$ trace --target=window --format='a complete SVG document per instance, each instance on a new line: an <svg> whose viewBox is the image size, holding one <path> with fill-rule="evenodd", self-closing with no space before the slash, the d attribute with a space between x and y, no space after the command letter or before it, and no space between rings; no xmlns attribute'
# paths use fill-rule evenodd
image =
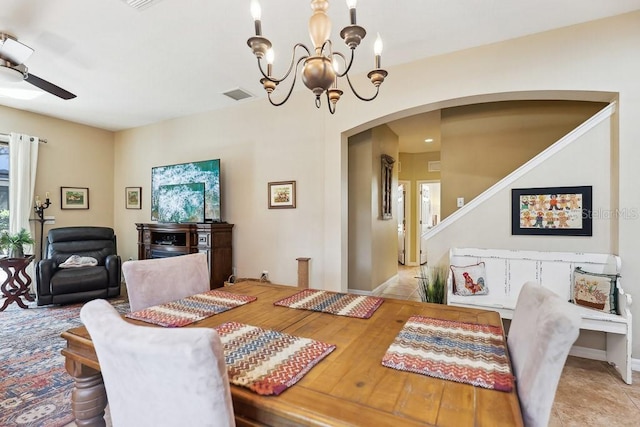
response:
<svg viewBox="0 0 640 427"><path fill-rule="evenodd" d="M8 230L9 224L9 147L7 143L0 143L0 232Z"/></svg>

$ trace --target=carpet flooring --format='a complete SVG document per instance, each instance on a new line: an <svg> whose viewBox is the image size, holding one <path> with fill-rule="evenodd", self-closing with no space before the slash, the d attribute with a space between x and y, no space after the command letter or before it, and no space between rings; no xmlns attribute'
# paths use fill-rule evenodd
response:
<svg viewBox="0 0 640 427"><path fill-rule="evenodd" d="M0 427L61 427L73 421L70 396L73 386L73 380L64 369L64 357L60 354L66 343L59 335L65 330L82 325L78 315L83 304L38 307L32 302L29 309L23 309L12 303L6 310L0 313ZM129 305L125 297L109 300L120 313L129 312Z"/></svg>

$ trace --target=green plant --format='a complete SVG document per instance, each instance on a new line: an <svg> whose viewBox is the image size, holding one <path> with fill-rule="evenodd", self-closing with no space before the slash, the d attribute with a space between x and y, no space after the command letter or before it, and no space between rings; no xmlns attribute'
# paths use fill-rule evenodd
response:
<svg viewBox="0 0 640 427"><path fill-rule="evenodd" d="M418 290L422 301L432 303L443 304L444 300L446 284L446 269L439 267L432 268L424 267L420 267L420 276L417 277L419 282Z"/></svg>
<svg viewBox="0 0 640 427"><path fill-rule="evenodd" d="M0 210L0 232L2 232L8 230L9 226L9 210Z"/></svg>
<svg viewBox="0 0 640 427"><path fill-rule="evenodd" d="M28 244L34 244L35 242L28 231L24 227L17 233L10 233L6 230L0 234L0 247L3 251L7 251L9 257L20 257L24 256L23 245Z"/></svg>

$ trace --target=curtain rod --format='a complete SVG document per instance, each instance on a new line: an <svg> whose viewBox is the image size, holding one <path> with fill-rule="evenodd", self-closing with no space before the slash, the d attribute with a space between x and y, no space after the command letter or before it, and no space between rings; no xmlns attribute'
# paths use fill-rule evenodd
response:
<svg viewBox="0 0 640 427"><path fill-rule="evenodd" d="M2 133L0 133L0 140L8 142L10 137L10 134ZM39 139L39 142L43 143L47 143L48 141L45 139L41 139L43 138ZM33 141L33 138L31 138L31 141Z"/></svg>

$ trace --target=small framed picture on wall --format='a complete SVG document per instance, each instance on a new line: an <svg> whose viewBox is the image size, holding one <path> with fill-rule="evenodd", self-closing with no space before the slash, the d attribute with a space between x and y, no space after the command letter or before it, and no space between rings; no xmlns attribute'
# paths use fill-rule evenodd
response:
<svg viewBox="0 0 640 427"><path fill-rule="evenodd" d="M268 182L268 205L269 209L286 208L296 208L296 181L283 181L281 182Z"/></svg>
<svg viewBox="0 0 640 427"><path fill-rule="evenodd" d="M89 189L82 187L61 187L61 209L89 209Z"/></svg>
<svg viewBox="0 0 640 427"><path fill-rule="evenodd" d="M126 209L142 209L141 200L141 193L142 187L125 187L125 205Z"/></svg>

